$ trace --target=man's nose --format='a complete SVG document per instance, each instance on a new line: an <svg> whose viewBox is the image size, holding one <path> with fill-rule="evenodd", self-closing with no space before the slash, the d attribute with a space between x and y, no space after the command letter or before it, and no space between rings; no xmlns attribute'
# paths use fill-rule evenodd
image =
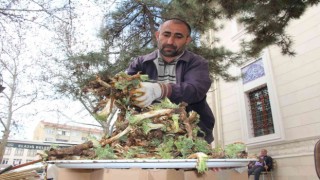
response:
<svg viewBox="0 0 320 180"><path fill-rule="evenodd" d="M174 37L172 36L171 35L168 39L167 44L173 44L174 42Z"/></svg>

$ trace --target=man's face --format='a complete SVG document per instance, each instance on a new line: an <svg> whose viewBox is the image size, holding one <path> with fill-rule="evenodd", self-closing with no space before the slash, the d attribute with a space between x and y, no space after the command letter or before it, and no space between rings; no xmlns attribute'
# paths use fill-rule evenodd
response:
<svg viewBox="0 0 320 180"><path fill-rule="evenodd" d="M175 57L181 54L185 49L186 45L187 45L191 42L191 38L189 35L188 29L186 25L182 23L178 23L173 21L167 21L161 26L160 31L156 31L156 36L158 43L158 47L162 56L165 58L165 57L170 58Z"/></svg>
<svg viewBox="0 0 320 180"><path fill-rule="evenodd" d="M264 150L260 150L262 151L260 152L262 156L266 156L267 155L267 151L263 149Z"/></svg>

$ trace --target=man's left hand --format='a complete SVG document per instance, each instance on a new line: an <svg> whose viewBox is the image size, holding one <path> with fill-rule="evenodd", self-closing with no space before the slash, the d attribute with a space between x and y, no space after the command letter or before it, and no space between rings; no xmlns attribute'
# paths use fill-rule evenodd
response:
<svg viewBox="0 0 320 180"><path fill-rule="evenodd" d="M161 97L162 93L161 87L159 83L141 82L140 84L140 88L133 90L132 93L133 95L137 95L137 97L135 98L133 98L133 104L141 108L143 108L149 106L155 100Z"/></svg>

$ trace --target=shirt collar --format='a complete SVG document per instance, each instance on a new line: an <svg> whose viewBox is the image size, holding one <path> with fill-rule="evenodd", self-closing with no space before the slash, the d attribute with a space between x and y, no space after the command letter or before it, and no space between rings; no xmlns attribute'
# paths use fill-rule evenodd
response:
<svg viewBox="0 0 320 180"><path fill-rule="evenodd" d="M185 50L171 62L169 63L175 62L179 60L180 60L180 58L184 55L185 51ZM162 60L163 61L162 57L160 55L160 50L158 50L157 53L157 58ZM165 61L164 60L164 62L165 62Z"/></svg>
<svg viewBox="0 0 320 180"><path fill-rule="evenodd" d="M146 55L144 58L143 62L152 61L156 59L157 59L158 55L158 50L156 50L151 53ZM182 55L178 57L179 59L177 60L181 61L180 60L188 62L192 57L189 51L187 50L186 50L181 54Z"/></svg>

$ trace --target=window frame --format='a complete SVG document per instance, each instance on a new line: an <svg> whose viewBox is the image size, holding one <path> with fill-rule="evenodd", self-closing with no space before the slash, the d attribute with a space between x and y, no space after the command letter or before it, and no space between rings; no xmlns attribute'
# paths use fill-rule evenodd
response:
<svg viewBox="0 0 320 180"><path fill-rule="evenodd" d="M5 150L4 155L11 155L12 151L12 147L6 147Z"/></svg>
<svg viewBox="0 0 320 180"><path fill-rule="evenodd" d="M247 31L244 25L239 22L238 22L237 18L233 18L231 21L231 31L232 35L231 37L232 41L235 41L241 38L242 36L243 38L243 35L247 33Z"/></svg>
<svg viewBox="0 0 320 180"><path fill-rule="evenodd" d="M35 160L31 159L26 159L26 163L33 162Z"/></svg>
<svg viewBox="0 0 320 180"><path fill-rule="evenodd" d="M284 131L282 123L282 120L278 98L275 86L275 83L270 62L271 61L268 48L262 51L261 56L253 60L248 62L239 68L241 73L241 69L255 62L261 58L262 59L265 75L247 83L244 85L241 77L238 82L239 84L239 97L240 101L239 105L242 128L242 134L247 145L248 146L252 146L271 143L281 141L285 139ZM254 90L263 86L267 86L268 90L274 128L274 132L275 133L261 136L255 137L254 138L251 120L250 107L248 93Z"/></svg>
<svg viewBox="0 0 320 180"><path fill-rule="evenodd" d="M28 149L27 153L27 157L35 157L37 154L37 150L35 149Z"/></svg>
<svg viewBox="0 0 320 180"><path fill-rule="evenodd" d="M3 158L1 163L4 164L8 164L9 162L9 158Z"/></svg>
<svg viewBox="0 0 320 180"><path fill-rule="evenodd" d="M22 159L13 159L13 165L16 165L14 166L19 165L22 163ZM18 162L18 163L17 164L17 162Z"/></svg>
<svg viewBox="0 0 320 180"><path fill-rule="evenodd" d="M45 130L46 134L51 135L51 134L55 134L55 130L51 128L46 128Z"/></svg>
<svg viewBox="0 0 320 180"><path fill-rule="evenodd" d="M24 150L26 149L20 148L15 148L15 149L14 155L17 156L23 156L24 154Z"/></svg>
<svg viewBox="0 0 320 180"><path fill-rule="evenodd" d="M274 133L274 126L272 113L269 95L269 91L267 86L262 86L260 87L255 89L247 93L249 102L249 111L251 112L250 116L252 125L252 132L254 137L269 135ZM266 127L265 126L261 124L264 122L269 122L269 118L267 117L271 117L272 121L272 124L271 124ZM255 96L252 100L250 97L253 92L255 95L259 94L259 98L257 100ZM258 108L258 103L261 103L262 110L259 111L257 108ZM263 94L265 93L263 92L267 92L267 97L264 94L263 96L261 101L261 94ZM259 133L261 130L263 134L266 131L267 134L261 135ZM255 126L260 126L262 125L263 127L258 127L254 128L255 124L257 125ZM271 133L269 128L273 128ZM269 108L270 111L267 111L266 108ZM256 117L259 116L261 117Z"/></svg>

